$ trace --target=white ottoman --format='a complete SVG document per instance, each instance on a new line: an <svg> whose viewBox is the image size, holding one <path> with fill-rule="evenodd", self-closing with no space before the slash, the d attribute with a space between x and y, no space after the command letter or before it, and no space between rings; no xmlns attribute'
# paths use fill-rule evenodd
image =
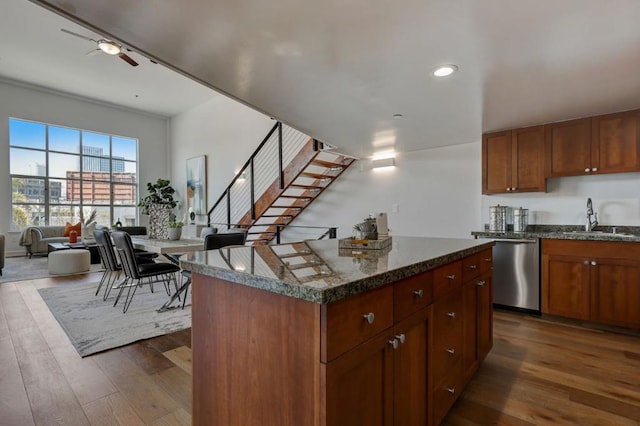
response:
<svg viewBox="0 0 640 426"><path fill-rule="evenodd" d="M68 250L61 250L50 252L48 255L48 270L50 274L54 275L71 274L84 272L88 272L90 269L90 258L91 258L89 250L79 249L70 249Z"/></svg>

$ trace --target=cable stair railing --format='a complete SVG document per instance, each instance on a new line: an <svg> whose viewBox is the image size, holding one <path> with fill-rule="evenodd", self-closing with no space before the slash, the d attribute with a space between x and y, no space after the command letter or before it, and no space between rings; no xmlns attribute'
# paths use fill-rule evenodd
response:
<svg viewBox="0 0 640 426"><path fill-rule="evenodd" d="M208 226L221 225L229 229L238 227L247 231L247 242L253 245L269 243L275 239L279 244L282 231L353 163L356 159L328 150L327 145L278 122L272 128L249 159L236 175L208 213ZM335 228L330 228L321 237L335 238Z"/></svg>

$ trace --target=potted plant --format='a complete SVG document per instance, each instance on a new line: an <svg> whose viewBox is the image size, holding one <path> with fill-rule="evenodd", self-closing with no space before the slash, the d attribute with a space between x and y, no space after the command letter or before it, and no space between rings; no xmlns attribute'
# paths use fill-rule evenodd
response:
<svg viewBox="0 0 640 426"><path fill-rule="evenodd" d="M181 237L182 228L185 224L181 221L169 221L168 223L167 221L168 234L167 238L170 240L179 240Z"/></svg>
<svg viewBox="0 0 640 426"><path fill-rule="evenodd" d="M166 239L168 231L167 222L175 220L175 216L171 210L178 205L173 196L176 190L170 185L170 181L165 179L158 179L155 183L147 182L148 195L143 198L139 201L138 206L142 207L141 213L150 215L149 221L148 236L152 239Z"/></svg>

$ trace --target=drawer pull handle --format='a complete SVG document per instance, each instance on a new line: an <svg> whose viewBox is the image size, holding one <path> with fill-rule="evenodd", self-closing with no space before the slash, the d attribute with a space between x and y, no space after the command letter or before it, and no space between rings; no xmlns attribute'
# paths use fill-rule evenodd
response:
<svg viewBox="0 0 640 426"><path fill-rule="evenodd" d="M596 266L597 264L597 262L596 261L592 261L590 262L592 266Z"/></svg>
<svg viewBox="0 0 640 426"><path fill-rule="evenodd" d="M447 391L451 394L455 394L456 391L455 388L446 388Z"/></svg>
<svg viewBox="0 0 640 426"><path fill-rule="evenodd" d="M363 318L369 323L367 324L372 324L374 321L375 317L374 313L370 312L372 313L370 313L363 315Z"/></svg>
<svg viewBox="0 0 640 426"><path fill-rule="evenodd" d="M598 169L599 168L596 167L592 168L592 172L596 172Z"/></svg>
<svg viewBox="0 0 640 426"><path fill-rule="evenodd" d="M451 274L453 275L449 275L446 277L450 280L455 280L456 276L455 274Z"/></svg>
<svg viewBox="0 0 640 426"><path fill-rule="evenodd" d="M487 262L491 262L492 260L492 258L485 258L484 261Z"/></svg>
<svg viewBox="0 0 640 426"><path fill-rule="evenodd" d="M406 339L406 336L403 334L400 334L395 336L395 338L401 343L399 344L404 344Z"/></svg>
<svg viewBox="0 0 640 426"><path fill-rule="evenodd" d="M451 356L455 355L455 349L453 348L447 348L445 349Z"/></svg>
<svg viewBox="0 0 640 426"><path fill-rule="evenodd" d="M388 341L389 343L393 348L395 350L397 349L399 344L397 339L393 339Z"/></svg>
<svg viewBox="0 0 640 426"><path fill-rule="evenodd" d="M446 315L453 319L457 318L456 317L456 313L452 311L453 312L447 312L447 314Z"/></svg>
<svg viewBox="0 0 640 426"><path fill-rule="evenodd" d="M587 173L591 171L591 169L589 168L585 168L585 172L587 172Z"/></svg>
<svg viewBox="0 0 640 426"><path fill-rule="evenodd" d="M421 298L423 298L424 294L424 292L421 288L420 290L413 291L413 293L416 297Z"/></svg>
<svg viewBox="0 0 640 426"><path fill-rule="evenodd" d="M477 265L473 264L474 265L469 265L468 268L472 270L473 270L477 269Z"/></svg>
<svg viewBox="0 0 640 426"><path fill-rule="evenodd" d="M484 280L482 280L478 282L477 285L477 286L482 287L484 287L486 283Z"/></svg>

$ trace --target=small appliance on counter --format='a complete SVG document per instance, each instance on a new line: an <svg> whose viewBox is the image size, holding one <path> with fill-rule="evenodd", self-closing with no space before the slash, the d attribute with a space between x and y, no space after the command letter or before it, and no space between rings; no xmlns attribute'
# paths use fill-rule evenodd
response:
<svg viewBox="0 0 640 426"><path fill-rule="evenodd" d="M513 209L513 232L525 232L527 228L528 224L528 209L527 209L521 207Z"/></svg>
<svg viewBox="0 0 640 426"><path fill-rule="evenodd" d="M490 206L490 210L489 231L496 232L504 232L508 230L507 226L507 222L510 208L507 206L503 206L498 205L494 206Z"/></svg>
<svg viewBox="0 0 640 426"><path fill-rule="evenodd" d="M350 238L339 239L339 249L369 249L380 250L391 246L391 238L388 234L387 219L386 213L380 213L376 214L371 214L364 221L353 226L353 236Z"/></svg>

